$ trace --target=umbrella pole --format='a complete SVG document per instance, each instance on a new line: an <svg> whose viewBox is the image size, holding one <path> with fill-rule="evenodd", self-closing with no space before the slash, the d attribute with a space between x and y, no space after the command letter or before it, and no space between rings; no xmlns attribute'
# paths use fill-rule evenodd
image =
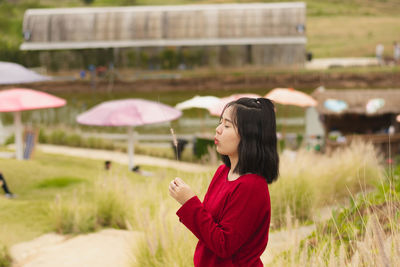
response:
<svg viewBox="0 0 400 267"><path fill-rule="evenodd" d="M283 114L284 118L282 127L282 138L285 142L286 129L287 117L287 109L286 105L283 105Z"/></svg>
<svg viewBox="0 0 400 267"><path fill-rule="evenodd" d="M200 124L201 132L203 133L205 132L205 128L204 117L201 116L201 113L199 109L198 110L198 116L200 120Z"/></svg>
<svg viewBox="0 0 400 267"><path fill-rule="evenodd" d="M22 134L22 128L21 117L21 113L20 111L16 111L15 113L14 111L14 118L15 136L16 153L16 157L18 160L22 160L23 158L23 153Z"/></svg>
<svg viewBox="0 0 400 267"><path fill-rule="evenodd" d="M129 170L132 170L134 166L134 162L133 160L134 156L134 152L133 135L133 127L129 126L128 129L128 147L129 165Z"/></svg>

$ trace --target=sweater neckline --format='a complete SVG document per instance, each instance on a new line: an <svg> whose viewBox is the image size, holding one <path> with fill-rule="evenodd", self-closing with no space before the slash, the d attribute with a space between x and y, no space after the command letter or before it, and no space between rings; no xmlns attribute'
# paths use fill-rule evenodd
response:
<svg viewBox="0 0 400 267"><path fill-rule="evenodd" d="M228 183L233 183L245 176L247 175L251 175L253 173L246 173L241 175L237 178L236 179L231 181L231 180L228 179L228 175L229 175L230 168L226 166L227 170L224 176L225 181Z"/></svg>

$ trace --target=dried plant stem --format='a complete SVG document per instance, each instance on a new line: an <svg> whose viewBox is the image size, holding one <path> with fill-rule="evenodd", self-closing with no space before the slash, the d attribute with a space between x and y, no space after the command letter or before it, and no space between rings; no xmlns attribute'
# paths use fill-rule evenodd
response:
<svg viewBox="0 0 400 267"><path fill-rule="evenodd" d="M172 127L170 127L170 131L172 136L173 142L174 147L176 152L176 160L179 160L178 155L178 142L176 136Z"/></svg>

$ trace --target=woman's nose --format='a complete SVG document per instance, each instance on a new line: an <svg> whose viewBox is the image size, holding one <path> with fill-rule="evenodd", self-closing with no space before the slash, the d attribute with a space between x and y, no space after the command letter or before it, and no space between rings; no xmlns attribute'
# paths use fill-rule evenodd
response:
<svg viewBox="0 0 400 267"><path fill-rule="evenodd" d="M217 134L221 134L221 128L222 130L221 125L223 124L219 124L216 128L216 132Z"/></svg>

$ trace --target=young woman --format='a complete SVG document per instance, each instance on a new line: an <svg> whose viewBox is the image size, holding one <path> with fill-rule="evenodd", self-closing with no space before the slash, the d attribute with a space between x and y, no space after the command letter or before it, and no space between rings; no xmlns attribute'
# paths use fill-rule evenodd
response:
<svg viewBox="0 0 400 267"><path fill-rule="evenodd" d="M270 100L262 98L255 99L249 98L242 98L228 104L221 115L220 122L216 130L215 141L217 152L222 155L223 164L217 169L202 203L187 184L181 178L176 178L170 183L169 188L170 195L182 205L177 214L181 222L199 239L194 256L194 265L203 267L220 266L263 266L260 257L267 246L271 212L268 184L278 179L279 159L277 151L276 126L274 107Z"/></svg>

